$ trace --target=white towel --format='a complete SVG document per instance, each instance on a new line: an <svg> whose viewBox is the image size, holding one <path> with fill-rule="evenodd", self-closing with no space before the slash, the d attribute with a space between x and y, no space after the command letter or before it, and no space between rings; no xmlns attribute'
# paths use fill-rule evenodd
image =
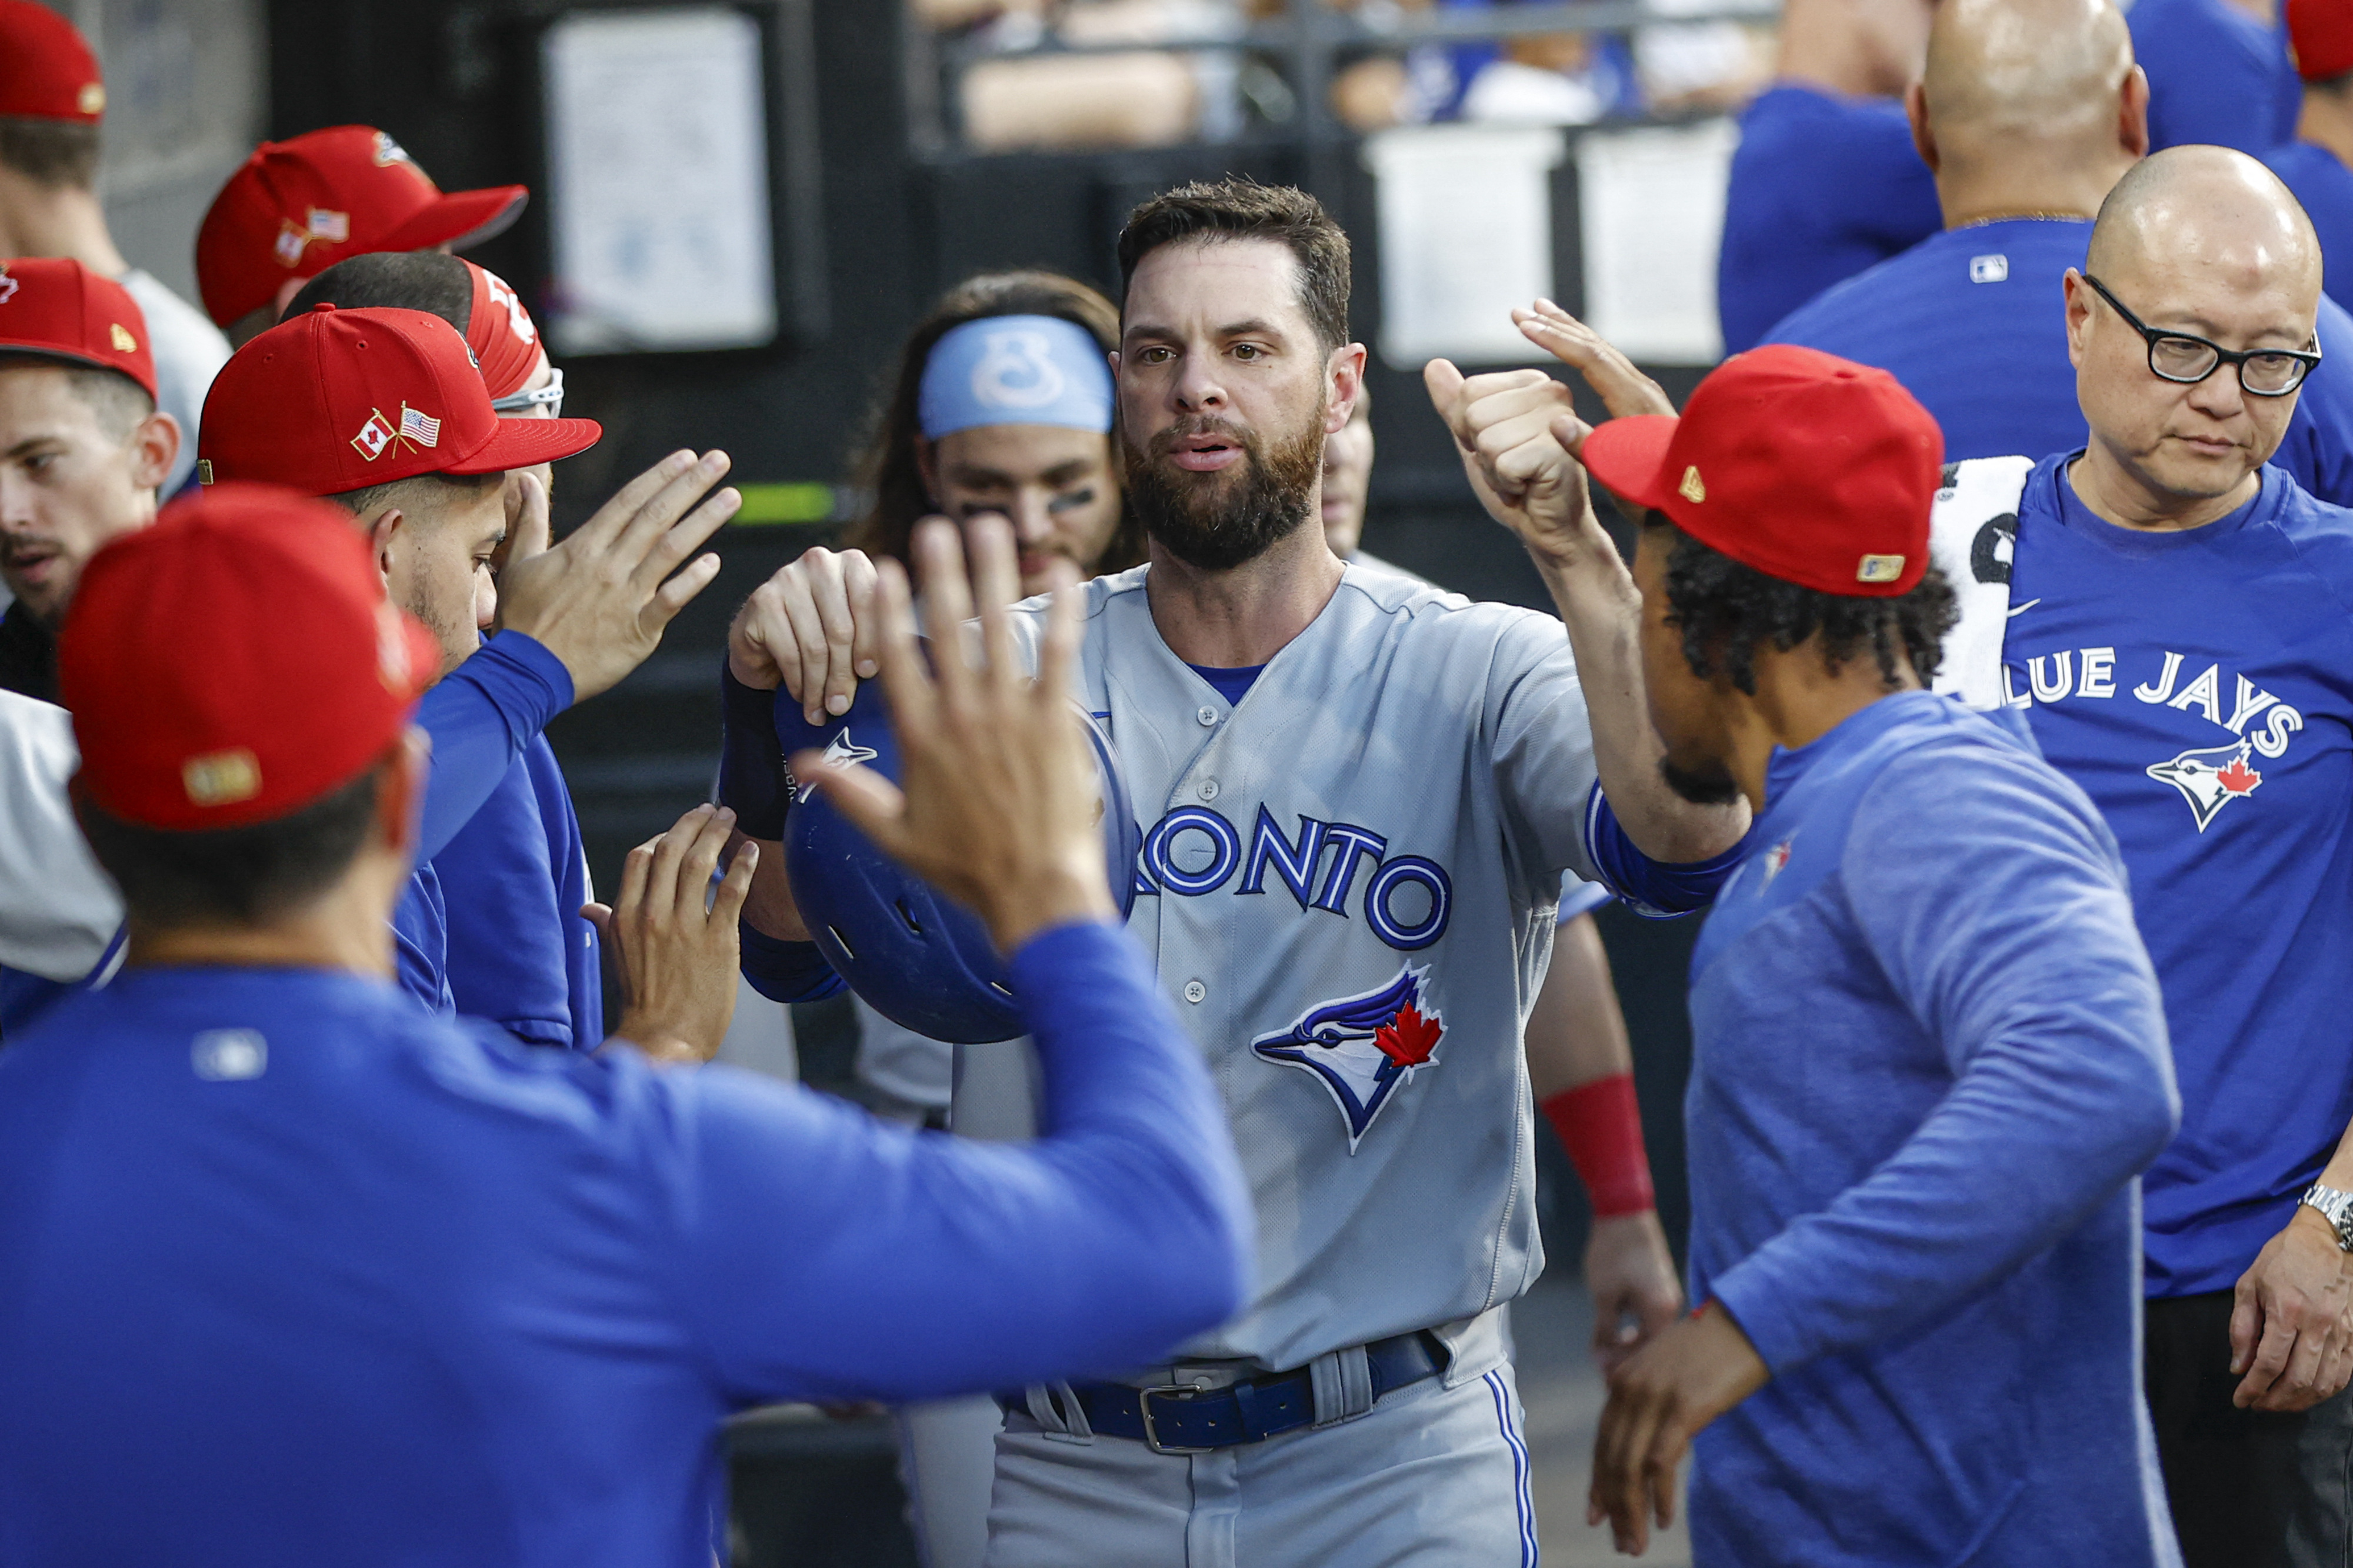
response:
<svg viewBox="0 0 2353 1568"><path fill-rule="evenodd" d="M1947 466L1931 511L1931 560L1943 571L1957 597L1960 617L1944 640L1942 662L1932 687L1974 709L1995 710L2005 706L2002 669L2003 641L2010 611L2010 574L2023 486L2035 463L2028 458L2009 457L1968 460Z"/></svg>

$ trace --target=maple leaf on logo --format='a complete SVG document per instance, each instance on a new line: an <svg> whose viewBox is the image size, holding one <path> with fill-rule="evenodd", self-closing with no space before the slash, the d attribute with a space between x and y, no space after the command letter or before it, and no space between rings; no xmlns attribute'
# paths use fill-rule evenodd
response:
<svg viewBox="0 0 2353 1568"><path fill-rule="evenodd" d="M2249 766L2245 759L2242 757L2232 761L2228 765L2216 772L2216 781L2226 790L2234 795L2249 794L2261 781L2261 773Z"/></svg>
<svg viewBox="0 0 2353 1568"><path fill-rule="evenodd" d="M1410 1003L1399 1010L1393 1021L1376 1031L1375 1044L1396 1065L1408 1068L1426 1063L1443 1032L1440 1023L1424 1016Z"/></svg>

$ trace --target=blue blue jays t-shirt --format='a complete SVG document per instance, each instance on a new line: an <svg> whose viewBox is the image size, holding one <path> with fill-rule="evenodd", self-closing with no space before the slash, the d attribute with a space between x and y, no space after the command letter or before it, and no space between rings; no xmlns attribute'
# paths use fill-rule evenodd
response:
<svg viewBox="0 0 2353 1568"><path fill-rule="evenodd" d="M1720 893L1692 959L1693 1068L1685 1105L1692 1199L1691 1298L1721 1301L1772 1372L1772 1380L1697 1436L1689 1509L1695 1559L1751 1568L1884 1568L1887 1564L2176 1565L2141 1395L2134 1176L2164 1146L2176 1117L2157 980L2134 924L2116 843L2089 799L1991 719L1917 690L1872 702L1808 746L1773 753L1751 852Z"/></svg>
<svg viewBox="0 0 2353 1568"><path fill-rule="evenodd" d="M2293 137L2301 105L2301 84L2289 62L2284 29L2260 22L2229 0L2137 0L2126 10L2136 58L2148 78L2151 152L2189 143L2221 144L2257 156Z"/></svg>
<svg viewBox="0 0 2353 1568"><path fill-rule="evenodd" d="M1740 115L1740 142L1731 164L1719 260L1717 299L1726 353L1752 348L1775 322L1831 286L1901 252L1943 227L1934 179L1917 154L1904 110L1894 100L1842 97L1811 86L1782 83L1763 91Z"/></svg>
<svg viewBox="0 0 2353 1568"><path fill-rule="evenodd" d="M2063 275L2084 265L2092 225L2087 220L2012 219L1948 230L1835 288L1775 327L1767 341L1800 344L1887 370L1926 407L1943 429L1947 460L2002 456L2042 457L2083 447L2088 437L2066 348ZM2340 505L2353 504L2353 317L2324 296L2317 322L2324 361L2308 377L2282 445L2272 459L2310 494Z"/></svg>
<svg viewBox="0 0 2353 1568"><path fill-rule="evenodd" d="M2003 661L2008 697L2024 710L2047 759L2090 794L2122 844L2140 928L2161 978L2184 1108L2181 1133L2145 1177L2148 1294L2163 1297L2228 1289L2280 1227L2353 1120L2353 513L2312 500L2277 469L2265 468L2258 498L2235 513L2195 531L2151 532L2109 525L2080 502L2057 457L2032 471L2021 503Z"/></svg>
<svg viewBox="0 0 2353 1568"><path fill-rule="evenodd" d="M2308 142L2291 141L2263 153L2263 160L2291 190L2312 221L2323 250L2325 292L2340 306L2353 299L2353 172L2332 152Z"/></svg>

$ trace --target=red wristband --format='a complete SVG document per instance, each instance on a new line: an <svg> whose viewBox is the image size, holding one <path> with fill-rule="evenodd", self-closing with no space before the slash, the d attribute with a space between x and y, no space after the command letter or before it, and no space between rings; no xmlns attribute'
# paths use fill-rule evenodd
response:
<svg viewBox="0 0 2353 1568"><path fill-rule="evenodd" d="M1592 1212L1596 1218L1616 1217L1651 1210L1656 1205L1631 1072L1609 1077L1556 1093L1540 1105L1587 1188Z"/></svg>

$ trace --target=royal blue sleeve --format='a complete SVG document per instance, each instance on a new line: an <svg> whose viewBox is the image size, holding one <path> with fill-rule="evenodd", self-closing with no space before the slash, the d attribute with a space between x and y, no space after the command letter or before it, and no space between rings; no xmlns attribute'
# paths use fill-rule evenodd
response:
<svg viewBox="0 0 2353 1568"><path fill-rule="evenodd" d="M786 1004L818 1000L841 993L846 986L814 942L797 942L772 937L744 922L739 923L740 970L747 982L762 995L771 1001Z"/></svg>
<svg viewBox="0 0 2353 1568"><path fill-rule="evenodd" d="M1010 967L1036 1039L1044 1076L1042 1136L1031 1144L996 1144L895 1128L826 1098L710 1068L679 1085L677 1148L689 1184L679 1190L675 1297L725 1397L733 1402L869 1397L897 1401L994 1389L1146 1363L1232 1315L1247 1299L1252 1215L1221 1107L1196 1047L1160 992L1143 951L1119 926L1082 922L1041 933L1015 954Z"/></svg>
<svg viewBox="0 0 2353 1568"><path fill-rule="evenodd" d="M735 810L738 828L750 837L770 841L781 839L790 795L786 765L774 716L777 690L751 688L737 680L723 658L721 675L723 707L723 751L715 794L715 803Z"/></svg>
<svg viewBox="0 0 2353 1568"><path fill-rule="evenodd" d="M2323 361L2306 378L2287 431L2271 461L2289 473L2308 494L2339 506L2353 505L2353 317L2326 295L2320 300L2316 327Z"/></svg>
<svg viewBox="0 0 2353 1568"><path fill-rule="evenodd" d="M417 721L433 739L432 768L423 809L418 858L428 860L442 850L491 795L533 737L574 700L571 675L559 659L531 637L511 630L498 633L427 693L418 708Z"/></svg>
<svg viewBox="0 0 2353 1568"><path fill-rule="evenodd" d="M1668 863L1652 860L1637 848L1618 820L1598 784L1589 795L1585 827L1587 851L1607 888L1636 912L1651 919L1675 918L1707 907L1748 850L1753 830L1734 847L1707 860L1690 863Z"/></svg>
<svg viewBox="0 0 2353 1568"><path fill-rule="evenodd" d="M1924 1122L1884 1163L1820 1211L1797 1221L1715 1279L1712 1289L1777 1375L1818 1356L1887 1341L1938 1316L2065 1236L2155 1158L2171 1139L2180 1115L2158 981L2137 929L2115 841L2080 790L2028 759L1936 750L1896 761L1875 781L1852 818L1839 873L1868 955L1943 1049L1956 1081Z"/></svg>

